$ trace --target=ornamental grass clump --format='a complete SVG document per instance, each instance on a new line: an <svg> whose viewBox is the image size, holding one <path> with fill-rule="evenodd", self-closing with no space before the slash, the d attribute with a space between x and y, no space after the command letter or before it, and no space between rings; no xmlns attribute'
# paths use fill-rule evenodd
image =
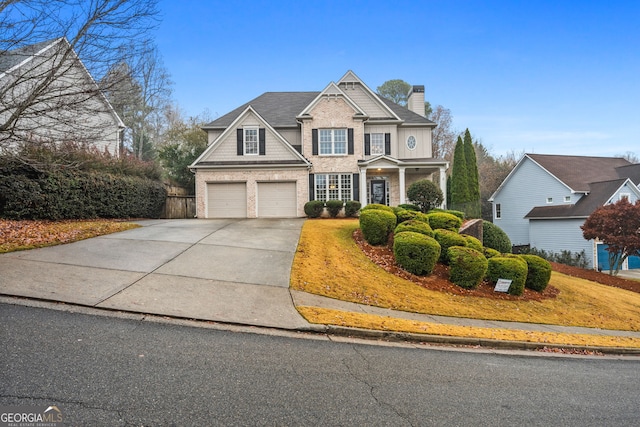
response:
<svg viewBox="0 0 640 427"><path fill-rule="evenodd" d="M538 292L542 292L546 289L551 277L552 268L550 263L546 260L538 256L525 254L519 256L527 262L528 270L525 286L527 288Z"/></svg>
<svg viewBox="0 0 640 427"><path fill-rule="evenodd" d="M394 229L396 225L396 216L391 212L381 209L362 209L360 215L359 222L362 233L366 241L372 245L382 245L388 242L389 235Z"/></svg>
<svg viewBox="0 0 640 427"><path fill-rule="evenodd" d="M474 289L481 283L486 274L488 267L488 262L482 253L469 247L453 246L448 249L448 254L450 269L450 276L449 280L453 283L461 287L468 289Z"/></svg>
<svg viewBox="0 0 640 427"><path fill-rule="evenodd" d="M422 234L432 237L434 236L434 232L431 228L428 223L416 220L411 220L399 223L393 232L396 234L406 231L416 232Z"/></svg>
<svg viewBox="0 0 640 427"><path fill-rule="evenodd" d="M428 218L430 224L433 229L444 229L452 231L457 232L462 224L462 219L452 214L445 212L434 212L427 214Z"/></svg>
<svg viewBox="0 0 640 427"><path fill-rule="evenodd" d="M448 265L449 263L448 255L447 251L449 247L456 246L465 246L467 245L465 237L456 232L444 229L436 229L434 232L434 237L438 242L442 248L442 251L440 255L440 262Z"/></svg>
<svg viewBox="0 0 640 427"><path fill-rule="evenodd" d="M404 231L395 235L394 240L393 250L396 261L402 268L411 273L417 275L426 275L432 272L440 255L441 248L436 240L423 234L409 231Z"/></svg>
<svg viewBox="0 0 640 427"><path fill-rule="evenodd" d="M508 291L509 294L519 296L523 294L527 277L528 267L526 261L519 257L515 256L504 256L496 256L488 259L488 264L487 277L493 284L497 283L498 279L505 279L513 281Z"/></svg>

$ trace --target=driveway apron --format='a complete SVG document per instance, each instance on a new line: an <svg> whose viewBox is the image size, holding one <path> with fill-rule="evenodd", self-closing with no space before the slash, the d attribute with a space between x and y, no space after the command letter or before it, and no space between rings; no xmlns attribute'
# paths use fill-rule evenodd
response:
<svg viewBox="0 0 640 427"><path fill-rule="evenodd" d="M191 219L187 220L159 220L139 221L139 228L64 245L0 255L0 294L44 299L112 309L214 321L291 329L304 329L309 325L295 310L289 289L290 270L304 219Z"/></svg>

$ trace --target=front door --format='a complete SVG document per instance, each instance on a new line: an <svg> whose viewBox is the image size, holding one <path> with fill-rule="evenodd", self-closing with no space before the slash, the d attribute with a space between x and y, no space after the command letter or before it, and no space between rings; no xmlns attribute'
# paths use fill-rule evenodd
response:
<svg viewBox="0 0 640 427"><path fill-rule="evenodd" d="M386 205L387 196L386 191L386 180L372 180L370 185L371 185L370 193L371 197L371 203L378 204Z"/></svg>

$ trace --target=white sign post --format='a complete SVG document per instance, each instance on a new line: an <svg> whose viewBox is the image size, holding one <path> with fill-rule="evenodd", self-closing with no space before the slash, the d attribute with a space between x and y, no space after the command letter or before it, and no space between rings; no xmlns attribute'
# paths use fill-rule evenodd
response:
<svg viewBox="0 0 640 427"><path fill-rule="evenodd" d="M509 289L512 282L512 280L504 279L498 279L495 286L494 291L497 292L508 292Z"/></svg>

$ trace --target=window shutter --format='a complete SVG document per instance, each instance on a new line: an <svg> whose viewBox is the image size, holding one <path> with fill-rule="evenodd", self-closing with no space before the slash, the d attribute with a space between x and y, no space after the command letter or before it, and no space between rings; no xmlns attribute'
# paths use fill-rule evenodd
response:
<svg viewBox="0 0 640 427"><path fill-rule="evenodd" d="M348 128L348 153L349 155L353 155L354 153L354 129L352 128Z"/></svg>
<svg viewBox="0 0 640 427"><path fill-rule="evenodd" d="M266 153L266 145L265 128L260 128L259 131L259 155L265 155Z"/></svg>
<svg viewBox="0 0 640 427"><path fill-rule="evenodd" d="M309 174L309 201L311 201L315 199L315 179L314 174Z"/></svg>
<svg viewBox="0 0 640 427"><path fill-rule="evenodd" d="M353 174L352 180L353 196L353 200L358 201L360 200L359 189L359 183L360 175L356 173L357 174Z"/></svg>
<svg viewBox="0 0 640 427"><path fill-rule="evenodd" d="M371 150L370 149L370 135L371 134L368 133L364 134L364 145L365 143L364 149L364 153L366 156L370 155Z"/></svg>
<svg viewBox="0 0 640 427"><path fill-rule="evenodd" d="M238 130L237 128L237 154L238 156L242 156L244 152L243 141L243 129L239 128Z"/></svg>
<svg viewBox="0 0 640 427"><path fill-rule="evenodd" d="M385 133L384 137L385 139L385 155L391 155L391 134L389 133Z"/></svg>
<svg viewBox="0 0 640 427"><path fill-rule="evenodd" d="M312 154L314 155L318 155L318 129L312 129Z"/></svg>

